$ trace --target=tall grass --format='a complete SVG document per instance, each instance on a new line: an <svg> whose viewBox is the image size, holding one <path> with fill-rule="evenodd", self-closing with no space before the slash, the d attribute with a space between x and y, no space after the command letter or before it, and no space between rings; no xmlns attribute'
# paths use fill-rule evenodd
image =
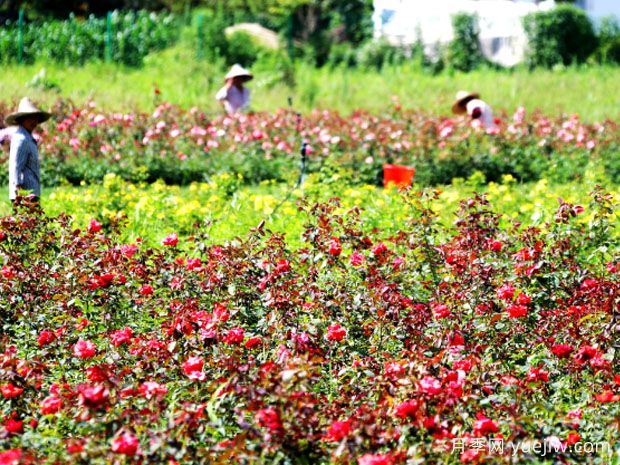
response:
<svg viewBox="0 0 620 465"><path fill-rule="evenodd" d="M528 71L523 69L508 71L487 69L466 73L427 74L412 63L378 70L314 68L299 62L295 67L295 85L291 87L273 78L273 72L267 68L257 68L255 81L251 82L253 110L272 110L287 105L287 97L292 96L296 110L307 112L314 108L328 108L347 113L360 108L378 112L392 105L391 98L396 96L403 106L422 110L435 114L449 114L452 98L458 89L476 90L497 110L511 112L521 104L529 110L539 109L549 114L578 113L585 121L597 121L607 118L620 119L617 91L620 80L620 67L586 67ZM14 65L3 66L0 72L0 87L3 99L17 99L26 94L47 104L62 96L79 102L92 98L105 109L122 110L138 108L147 110L152 108L155 87L161 90L161 98L187 108L195 106L207 112L221 111L213 95L221 85L224 71L222 64L197 60L191 41L186 39L183 44L146 57L144 67L137 69L102 63L91 63L78 68L42 63L24 66ZM42 68L46 69L46 80L33 87L28 84Z"/></svg>

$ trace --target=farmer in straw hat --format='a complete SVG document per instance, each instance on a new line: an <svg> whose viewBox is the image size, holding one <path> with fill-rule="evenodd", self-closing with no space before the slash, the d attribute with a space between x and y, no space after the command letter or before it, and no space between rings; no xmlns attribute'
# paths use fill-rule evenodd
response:
<svg viewBox="0 0 620 465"><path fill-rule="evenodd" d="M41 192L39 155L37 145L32 133L37 126L50 118L50 113L43 111L35 106L29 98L25 97L20 101L17 111L8 115L5 120L8 125L18 126L11 139L9 163L9 198L14 202L16 198L18 190L28 190L32 192L35 202L38 202Z"/></svg>
<svg viewBox="0 0 620 465"><path fill-rule="evenodd" d="M484 129L488 130L496 127L491 107L487 103L480 99L480 94L475 92L459 91L456 95L455 101L452 106L452 111L454 114L461 115L466 114L473 120L478 120Z"/></svg>
<svg viewBox="0 0 620 465"><path fill-rule="evenodd" d="M251 73L238 64L234 64L225 77L225 86L220 89L216 95L216 99L222 103L227 114L233 114L248 107L250 100L250 93L248 88L244 87L244 84L254 78Z"/></svg>

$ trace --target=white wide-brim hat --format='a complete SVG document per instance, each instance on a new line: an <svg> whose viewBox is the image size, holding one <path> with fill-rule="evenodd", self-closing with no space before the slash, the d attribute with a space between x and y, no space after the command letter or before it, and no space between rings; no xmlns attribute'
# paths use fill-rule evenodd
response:
<svg viewBox="0 0 620 465"><path fill-rule="evenodd" d="M452 112L459 115L466 113L467 109L466 108L466 104L471 100L479 98L480 94L476 92L471 92L462 90L456 93L455 101L452 106Z"/></svg>
<svg viewBox="0 0 620 465"><path fill-rule="evenodd" d="M40 123L47 121L51 116L51 114L40 109L27 97L23 97L19 103L17 111L6 116L5 121L7 125L18 125L19 119L28 116L37 116Z"/></svg>
<svg viewBox="0 0 620 465"><path fill-rule="evenodd" d="M238 64L234 64L230 70L225 77L225 81L233 78L240 77L244 78L248 81L253 79L253 75L249 71Z"/></svg>

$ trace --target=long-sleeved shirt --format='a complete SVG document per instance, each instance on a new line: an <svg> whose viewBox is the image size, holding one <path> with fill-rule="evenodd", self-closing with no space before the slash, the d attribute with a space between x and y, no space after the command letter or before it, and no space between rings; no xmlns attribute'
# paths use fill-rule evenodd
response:
<svg viewBox="0 0 620 465"><path fill-rule="evenodd" d="M492 129L496 127L495 123L494 118L491 107L485 102L479 99L473 99L466 104L467 114L471 117L475 119L479 119L485 129Z"/></svg>
<svg viewBox="0 0 620 465"><path fill-rule="evenodd" d="M222 87L216 94L216 99L223 102L225 109L228 114L233 114L240 110L247 108L250 102L250 93L248 88L244 87L240 89L234 85L229 88L226 86Z"/></svg>
<svg viewBox="0 0 620 465"><path fill-rule="evenodd" d="M40 176L40 167L38 149L36 142L31 133L24 128L20 126L14 134L11 139L9 162L9 198L12 200L16 198L18 184L22 189L31 191L35 196L40 197L41 193Z"/></svg>

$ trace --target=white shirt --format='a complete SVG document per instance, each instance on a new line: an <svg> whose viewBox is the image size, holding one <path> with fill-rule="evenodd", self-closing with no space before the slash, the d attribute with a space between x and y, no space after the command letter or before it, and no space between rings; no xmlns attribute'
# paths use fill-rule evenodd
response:
<svg viewBox="0 0 620 465"><path fill-rule="evenodd" d="M471 117L475 117L475 113L480 113L480 116L476 119L479 119L485 129L490 129L495 128L494 118L491 107L485 102L479 99L474 99L469 101L466 105L467 114Z"/></svg>
<svg viewBox="0 0 620 465"><path fill-rule="evenodd" d="M233 114L249 106L250 98L250 93L248 88L244 87L241 90L234 85L229 88L225 86L218 91L216 95L216 99L224 103L225 110L229 114Z"/></svg>

